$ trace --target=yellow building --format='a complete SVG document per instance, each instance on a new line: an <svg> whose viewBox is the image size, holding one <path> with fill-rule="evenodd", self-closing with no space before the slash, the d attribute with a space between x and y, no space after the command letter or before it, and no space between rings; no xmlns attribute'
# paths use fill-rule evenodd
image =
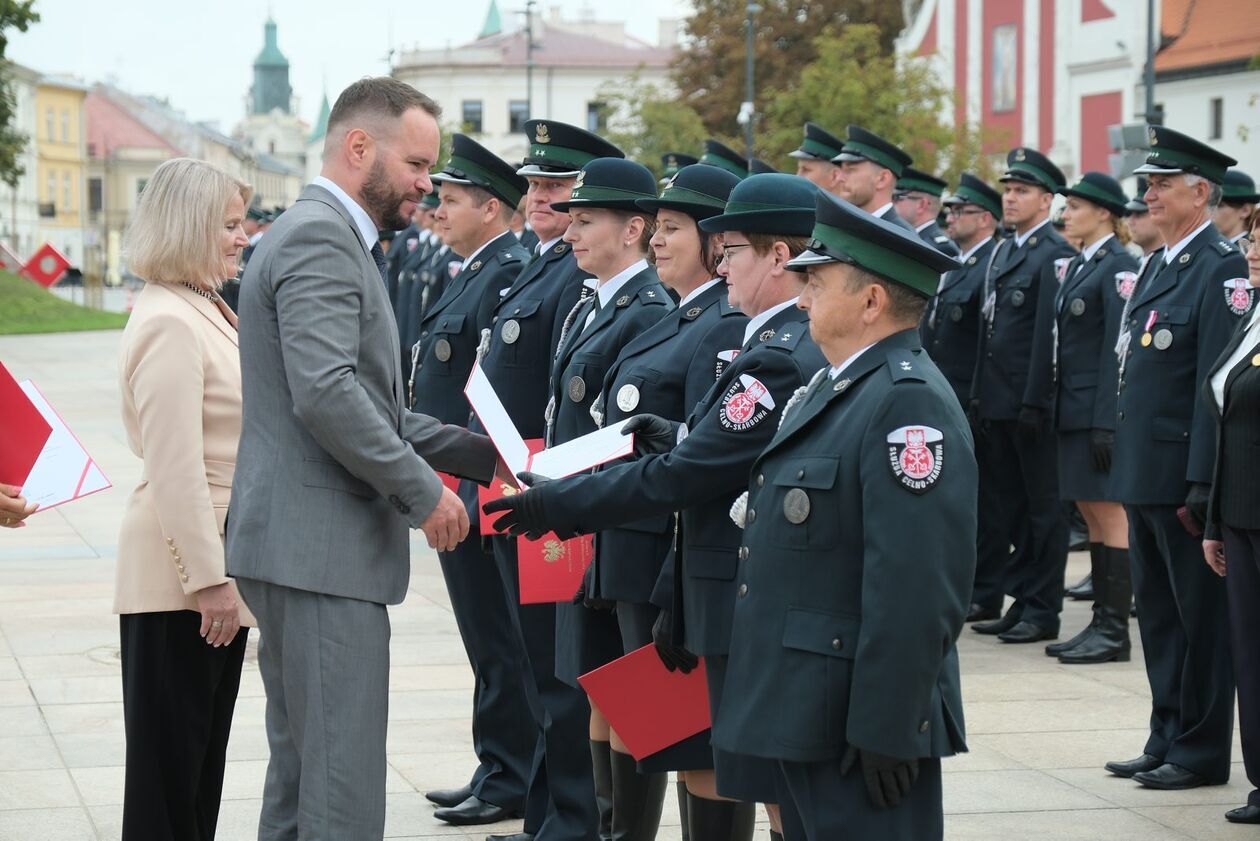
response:
<svg viewBox="0 0 1260 841"><path fill-rule="evenodd" d="M53 76L42 76L36 85L34 138L37 160L36 182L39 207L39 238L52 243L76 266L82 265L85 245L85 206L84 195L87 166L84 103L88 87L74 80Z"/></svg>

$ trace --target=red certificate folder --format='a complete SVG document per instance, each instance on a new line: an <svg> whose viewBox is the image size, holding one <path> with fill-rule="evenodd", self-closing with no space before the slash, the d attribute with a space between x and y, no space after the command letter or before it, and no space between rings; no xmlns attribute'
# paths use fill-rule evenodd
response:
<svg viewBox="0 0 1260 841"><path fill-rule="evenodd" d="M711 720L704 660L689 673L667 671L659 657L650 644L577 678L579 683L637 761L691 737L711 727Z"/></svg>
<svg viewBox="0 0 1260 841"><path fill-rule="evenodd" d="M454 493L458 493L460 482L461 481L458 477L439 471L435 471L440 479L444 487L450 490Z"/></svg>
<svg viewBox="0 0 1260 841"><path fill-rule="evenodd" d="M26 481L52 433L52 428L6 368L0 362L0 441L4 442L0 449L0 483L21 487Z"/></svg>
<svg viewBox="0 0 1260 841"><path fill-rule="evenodd" d="M478 487L478 504L477 509L480 526L479 532L481 536L493 536L499 534L493 529L492 522L505 514L499 511L489 516L483 513L483 506L493 500L519 493L520 489L507 483L496 476L488 487ZM544 447L544 439L526 439L525 442L531 455L541 451Z"/></svg>
<svg viewBox="0 0 1260 841"><path fill-rule="evenodd" d="M520 603L525 604L566 602L571 600L581 584L582 578L593 559L593 535L582 535L563 542L553 533L549 532L537 541L531 541L522 536L517 539Z"/></svg>

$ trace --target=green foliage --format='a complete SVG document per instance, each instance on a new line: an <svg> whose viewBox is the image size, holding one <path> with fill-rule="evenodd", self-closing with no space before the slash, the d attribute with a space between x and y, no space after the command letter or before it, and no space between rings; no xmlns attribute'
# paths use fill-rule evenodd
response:
<svg viewBox="0 0 1260 841"><path fill-rule="evenodd" d="M842 28L849 24L866 23L875 26L882 54L891 52L894 40L903 27L902 4L896 0L756 0L763 10L754 14L754 55L757 110L763 110L769 101L763 92L791 89L804 66L814 61L817 37L825 28ZM747 0L693 0L694 13L685 21L689 48L679 52L672 71L681 100L697 112L710 136L742 136L742 132L735 119L745 95L746 17Z"/></svg>
<svg viewBox="0 0 1260 841"><path fill-rule="evenodd" d="M859 125L903 147L915 160L915 167L934 172L953 184L964 169L987 179L996 174L995 162L982 153L983 148L1004 148L1003 139L990 130L953 126L946 120L955 105L951 92L940 84L925 61L897 56L883 49L879 27L865 24L845 26L838 35L828 28L813 41L814 59L802 68L789 85L766 96L766 106L757 129L758 149L771 164L784 164L786 154L800 145L803 123L813 120L841 138L850 122Z"/></svg>
<svg viewBox="0 0 1260 841"><path fill-rule="evenodd" d="M0 0L0 179L12 189L16 188L25 171L18 159L25 148L28 138L12 126L16 104L15 97L4 60L8 42L8 29L13 28L25 33L30 25L40 19L39 14L33 10L34 0Z"/></svg>
<svg viewBox="0 0 1260 841"><path fill-rule="evenodd" d="M636 73L625 80L605 83L598 92L599 100L604 103L609 124L605 137L620 148L630 158L646 165L659 179L662 174L661 156L670 152L683 152L699 156L707 134L699 116L693 109L671 98L658 86L643 82Z"/></svg>
<svg viewBox="0 0 1260 841"><path fill-rule="evenodd" d="M88 308L63 300L31 280L0 270L0 335L64 332L91 330L121 329L127 321L127 315Z"/></svg>

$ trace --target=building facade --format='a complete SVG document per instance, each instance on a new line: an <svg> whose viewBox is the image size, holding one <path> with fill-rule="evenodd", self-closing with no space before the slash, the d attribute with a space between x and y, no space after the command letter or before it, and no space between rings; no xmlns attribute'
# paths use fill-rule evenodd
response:
<svg viewBox="0 0 1260 841"><path fill-rule="evenodd" d="M623 82L636 73L641 81L669 88L668 69L676 48L672 40L652 45L625 33L624 23L600 21L590 17L568 20L554 6L547 17L533 20L532 85L529 81L529 37L524 29L503 30L493 1L480 37L466 45L450 48L415 48L399 51L391 74L433 97L444 108L444 124L469 134L505 160L520 160L527 151L527 140L520 127L530 118L552 119L600 131L608 115L600 94L605 85ZM663 34L677 31L667 20L662 26Z"/></svg>
<svg viewBox="0 0 1260 841"><path fill-rule="evenodd" d="M39 215L40 194L38 173L36 92L40 74L35 70L13 63L7 63L6 74L14 94L13 129L27 137L27 143L16 159L23 171L14 188L0 181L0 238L19 259L24 260L34 253L43 242L36 240L40 232L41 219Z"/></svg>
<svg viewBox="0 0 1260 841"><path fill-rule="evenodd" d="M268 18L264 25L264 45L253 65L253 81L247 100L247 115L234 131L234 137L244 143L252 155L259 159L272 159L301 174L305 174L309 127L298 115L298 105L289 81L289 62L279 49L277 26L274 20ZM277 174L269 163L262 176L269 180L274 179Z"/></svg>
<svg viewBox="0 0 1260 841"><path fill-rule="evenodd" d="M75 80L52 76L43 76L36 82L35 103L36 190L39 208L38 240L50 242L75 266L79 266L83 258L85 243L89 241L85 227L86 210L84 198L87 165L84 102L89 88Z"/></svg>

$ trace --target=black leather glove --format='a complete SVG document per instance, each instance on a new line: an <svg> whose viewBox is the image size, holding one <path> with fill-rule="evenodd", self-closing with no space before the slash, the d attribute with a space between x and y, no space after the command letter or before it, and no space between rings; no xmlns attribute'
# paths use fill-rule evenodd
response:
<svg viewBox="0 0 1260 841"><path fill-rule="evenodd" d="M653 643L659 658L670 673L677 670L686 675L698 665L699 657L685 648L672 642L673 634L673 621L672 612L668 610L662 610L652 628Z"/></svg>
<svg viewBox="0 0 1260 841"><path fill-rule="evenodd" d="M572 605L582 605L593 610L600 610L609 611L614 609L615 602L592 596L594 589L595 564L591 563L585 571L580 585L572 599Z"/></svg>
<svg viewBox="0 0 1260 841"><path fill-rule="evenodd" d="M1109 473L1112 465L1112 456L1115 439L1114 431L1099 429L1092 429L1090 435L1090 455L1093 468L1095 472L1104 473Z"/></svg>
<svg viewBox="0 0 1260 841"><path fill-rule="evenodd" d="M1022 406L1019 412L1017 422L1019 434L1026 442L1035 443L1040 440L1044 432L1045 410L1040 408L1029 406Z"/></svg>
<svg viewBox="0 0 1260 841"><path fill-rule="evenodd" d="M523 471L518 476L528 489L514 495L506 496L486 503L482 508L483 513L488 515L499 512L508 512L491 523L496 532L525 536L531 540L537 540L544 534L552 530L545 521L541 486L551 481L546 477Z"/></svg>
<svg viewBox="0 0 1260 841"><path fill-rule="evenodd" d="M672 450L676 443L678 424L653 414L639 414L628 419L620 429L623 434L635 433L634 455L641 457L646 455L663 454Z"/></svg>
<svg viewBox="0 0 1260 841"><path fill-rule="evenodd" d="M1201 527L1208 522L1208 508L1211 485L1200 483L1191 483L1189 491L1185 501L1185 506L1189 514L1195 518Z"/></svg>
<svg viewBox="0 0 1260 841"><path fill-rule="evenodd" d="M854 748L849 745L843 757L840 770L842 776L847 774L860 759L861 768L870 801L876 808L885 809L897 806L919 777L919 764L917 759L904 760Z"/></svg>

